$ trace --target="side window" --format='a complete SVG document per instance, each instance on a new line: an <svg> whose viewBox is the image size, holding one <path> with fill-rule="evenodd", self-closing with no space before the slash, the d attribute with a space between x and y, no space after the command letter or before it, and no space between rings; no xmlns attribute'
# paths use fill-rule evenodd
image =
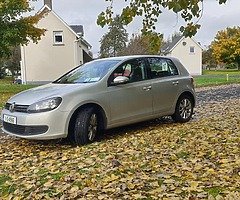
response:
<svg viewBox="0 0 240 200"><path fill-rule="evenodd" d="M162 58L149 58L148 60L150 68L149 67L148 71L150 78L158 78L162 77L178 75L178 71L176 67L172 61L168 59Z"/></svg>
<svg viewBox="0 0 240 200"><path fill-rule="evenodd" d="M108 84L112 85L111 84L116 77L119 76L125 76L129 78L129 82L135 82L144 80L147 78L145 70L145 65L144 60L140 59L132 59L134 60L130 60L124 63L115 69L114 71L110 77L108 81Z"/></svg>
<svg viewBox="0 0 240 200"><path fill-rule="evenodd" d="M168 70L169 70L171 75L179 75L178 69L177 68L173 62L171 60L167 60L168 66Z"/></svg>

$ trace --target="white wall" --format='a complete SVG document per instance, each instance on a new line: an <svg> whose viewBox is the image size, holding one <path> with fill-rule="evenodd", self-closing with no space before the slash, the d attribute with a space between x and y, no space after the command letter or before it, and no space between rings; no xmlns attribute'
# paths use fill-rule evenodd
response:
<svg viewBox="0 0 240 200"><path fill-rule="evenodd" d="M80 63L79 59L81 59L81 55L76 55L75 50L76 52L76 35L69 30L51 11L43 18L38 22L38 27L47 29L47 30L41 40L36 44L31 42L26 46L22 46L22 56L24 56L23 62L23 66L26 72L25 74L26 82L45 82L52 81L56 79L74 67L75 67L76 63ZM63 45L54 45L53 31L63 31Z"/></svg>
<svg viewBox="0 0 240 200"><path fill-rule="evenodd" d="M196 45L195 41L190 38L184 38L178 44L172 51L169 55L170 56L172 56L178 58L181 62L187 69L191 75L201 75L202 73L202 51L201 47L197 44ZM190 47L194 47L195 51L194 53L190 53ZM187 44L183 45L183 43L184 42Z"/></svg>

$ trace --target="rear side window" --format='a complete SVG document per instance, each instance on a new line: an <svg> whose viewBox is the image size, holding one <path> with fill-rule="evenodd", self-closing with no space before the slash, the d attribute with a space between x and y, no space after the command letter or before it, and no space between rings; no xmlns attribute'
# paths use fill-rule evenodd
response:
<svg viewBox="0 0 240 200"><path fill-rule="evenodd" d="M148 58L149 67L148 68L148 74L150 78L159 78L169 76L174 76L179 74L177 69L173 62L169 59L163 58Z"/></svg>

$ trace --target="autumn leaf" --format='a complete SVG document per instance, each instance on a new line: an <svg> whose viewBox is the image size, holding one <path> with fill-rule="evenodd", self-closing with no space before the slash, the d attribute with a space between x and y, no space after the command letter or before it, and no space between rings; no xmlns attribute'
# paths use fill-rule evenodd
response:
<svg viewBox="0 0 240 200"><path fill-rule="evenodd" d="M218 200L240 200L240 183L240 139L240 84L233 85L203 88L197 88L197 97L198 101L193 118L190 122L183 124L173 123L170 118L159 119L107 131L102 140L85 146L76 147L51 141L30 141L4 135L0 133L0 199L78 199L158 199L203 200L209 199Z"/></svg>

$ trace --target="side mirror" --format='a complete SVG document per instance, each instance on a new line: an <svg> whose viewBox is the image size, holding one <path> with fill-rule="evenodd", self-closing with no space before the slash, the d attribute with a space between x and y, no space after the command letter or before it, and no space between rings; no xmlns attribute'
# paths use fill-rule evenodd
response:
<svg viewBox="0 0 240 200"><path fill-rule="evenodd" d="M124 76L118 76L113 80L113 84L115 85L124 84L128 82L129 82L129 78Z"/></svg>

